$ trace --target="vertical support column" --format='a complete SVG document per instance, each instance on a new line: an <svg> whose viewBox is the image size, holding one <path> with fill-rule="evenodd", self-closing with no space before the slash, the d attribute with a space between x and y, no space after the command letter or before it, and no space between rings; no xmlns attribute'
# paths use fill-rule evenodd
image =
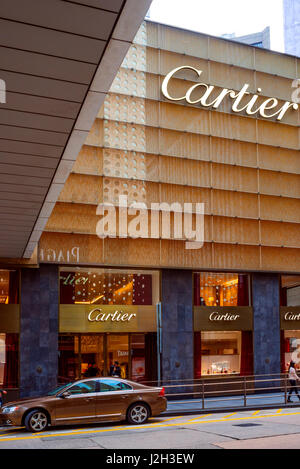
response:
<svg viewBox="0 0 300 469"><path fill-rule="evenodd" d="M275 274L255 273L252 277L253 318L254 324L254 334L253 338L254 344L254 374L279 374L281 370L280 349L280 314L279 316L280 300L279 275Z"/></svg>
<svg viewBox="0 0 300 469"><path fill-rule="evenodd" d="M57 385L58 363L58 318L59 314L58 271L58 267L53 265L42 264L39 269L30 268L22 269L21 274L20 326L20 397L27 397L34 396L45 393Z"/></svg>
<svg viewBox="0 0 300 469"><path fill-rule="evenodd" d="M192 271L182 270L163 270L162 273L162 371L162 378L166 385L166 380L172 380L176 381L194 379L194 373L193 317L193 282Z"/></svg>

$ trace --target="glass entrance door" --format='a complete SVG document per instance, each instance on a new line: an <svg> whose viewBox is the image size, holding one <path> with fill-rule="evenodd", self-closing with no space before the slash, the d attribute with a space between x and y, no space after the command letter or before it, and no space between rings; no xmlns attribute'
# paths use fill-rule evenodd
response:
<svg viewBox="0 0 300 469"><path fill-rule="evenodd" d="M59 334L58 384L85 378L100 376L119 376L124 379L131 379L134 381L152 381L156 379L157 374L156 361L157 363L156 346L156 334L136 334L132 333L126 334L108 333L98 334Z"/></svg>
<svg viewBox="0 0 300 469"><path fill-rule="evenodd" d="M109 334L107 337L107 342L108 368L109 375L112 376L116 371L119 372L120 377L124 379L128 378L130 373L129 366L129 334Z"/></svg>
<svg viewBox="0 0 300 469"><path fill-rule="evenodd" d="M81 377L90 377L103 376L105 368L104 345L104 334L95 334L91 335L81 335Z"/></svg>

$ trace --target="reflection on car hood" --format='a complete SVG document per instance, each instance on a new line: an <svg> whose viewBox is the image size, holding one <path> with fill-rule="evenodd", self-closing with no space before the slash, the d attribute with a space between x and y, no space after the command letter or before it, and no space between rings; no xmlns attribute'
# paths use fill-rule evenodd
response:
<svg viewBox="0 0 300 469"><path fill-rule="evenodd" d="M20 399L15 401L7 402L2 406L1 410L2 410L7 407L16 406L20 406L25 405L25 406L37 403L40 405L42 401L50 400L53 399L53 396L43 396L41 397L31 397Z"/></svg>

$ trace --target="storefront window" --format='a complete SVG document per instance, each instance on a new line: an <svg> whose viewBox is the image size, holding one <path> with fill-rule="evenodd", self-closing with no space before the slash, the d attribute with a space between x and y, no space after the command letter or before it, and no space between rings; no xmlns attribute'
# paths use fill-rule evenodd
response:
<svg viewBox="0 0 300 469"><path fill-rule="evenodd" d="M103 335L98 334L96 335L81 335L81 339L80 343L81 347L81 375L84 377L89 377L102 376L104 373L104 354Z"/></svg>
<svg viewBox="0 0 300 469"><path fill-rule="evenodd" d="M59 349L58 372L58 382L61 383L72 381L80 378L81 374L79 368L79 337L75 335L71 335L59 334Z"/></svg>
<svg viewBox="0 0 300 469"><path fill-rule="evenodd" d="M291 276L281 276L281 306L300 306L300 276L295 276L289 275Z"/></svg>
<svg viewBox="0 0 300 469"><path fill-rule="evenodd" d="M115 362L117 362L120 369L120 378L128 378L129 372L128 366L129 364L129 339L128 334L109 334L107 337L108 364L108 374L112 376L112 368Z"/></svg>
<svg viewBox="0 0 300 469"><path fill-rule="evenodd" d="M240 373L241 342L241 332L213 332L207 331L205 332L201 332L201 356L202 358L201 363L202 375L235 373Z"/></svg>
<svg viewBox="0 0 300 469"><path fill-rule="evenodd" d="M203 272L194 274L194 306L249 306L248 275L244 274Z"/></svg>
<svg viewBox="0 0 300 469"><path fill-rule="evenodd" d="M132 334L131 339L131 367L132 379L135 381L144 381L146 378L146 360L145 351L146 353L145 346L145 334Z"/></svg>
<svg viewBox="0 0 300 469"><path fill-rule="evenodd" d="M253 373L253 345L252 332L253 326L252 309L249 305L249 283L248 274L207 272L194 273L194 322L195 332L194 336L195 378L199 378L203 376L232 374L249 375Z"/></svg>
<svg viewBox="0 0 300 469"><path fill-rule="evenodd" d="M18 374L19 352L19 335L15 333L0 333L0 386L7 388L14 388L18 387Z"/></svg>
<svg viewBox="0 0 300 469"><path fill-rule="evenodd" d="M201 332L196 332L194 337L195 347L195 379L200 378L203 376L232 374L249 375L253 374L253 354L252 331L205 331Z"/></svg>
<svg viewBox="0 0 300 469"><path fill-rule="evenodd" d="M58 382L63 383L87 377L102 376L111 376L114 363L118 362L120 377L130 379L134 381L151 381L156 380L157 376L156 333L136 334L132 333L126 334L99 333L95 334L59 334L59 375Z"/></svg>
<svg viewBox="0 0 300 469"><path fill-rule="evenodd" d="M119 305L152 305L158 303L158 272L136 271L128 271L109 269L91 269L89 270L64 268L60 272L60 304L72 304Z"/></svg>
<svg viewBox="0 0 300 469"><path fill-rule="evenodd" d="M19 272L15 270L0 270L0 304L18 304L19 300L19 294L18 296L19 286Z"/></svg>
<svg viewBox="0 0 300 469"><path fill-rule="evenodd" d="M300 276L292 275L288 275L284 276L281 276L281 323L284 323L284 329L281 330L281 364L282 372L286 372L288 369L290 361L294 361L297 369L300 370Z"/></svg>
<svg viewBox="0 0 300 469"><path fill-rule="evenodd" d="M284 342L283 346L285 370L281 370L284 371L288 370L289 364L292 359L295 363L296 369L300 370L300 330L285 330L284 333Z"/></svg>

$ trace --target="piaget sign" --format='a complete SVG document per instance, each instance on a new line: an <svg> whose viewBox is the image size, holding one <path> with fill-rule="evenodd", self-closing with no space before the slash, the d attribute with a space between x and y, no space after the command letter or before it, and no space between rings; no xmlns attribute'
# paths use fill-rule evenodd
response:
<svg viewBox="0 0 300 469"><path fill-rule="evenodd" d="M225 87L216 97L212 97L215 86L204 83L197 83L188 88L184 96L171 96L169 89L169 83L176 73L182 70L192 70L198 78L203 72L191 66L186 65L174 69L167 74L163 81L161 89L164 97L171 101L180 101L184 100L191 105L199 104L205 108L218 109L224 99L229 97L232 101L232 112L239 113L245 111L247 115L257 115L269 119L277 116L277 120L280 122L290 108L295 111L299 109L299 105L294 102L287 101L281 106L278 99L272 97L265 100L258 105L257 101L262 90L261 88L257 88L257 94L255 94L245 103L243 99L249 97L250 94L248 90L250 85L246 83L239 92ZM197 98L195 98L196 91L198 94Z"/></svg>

